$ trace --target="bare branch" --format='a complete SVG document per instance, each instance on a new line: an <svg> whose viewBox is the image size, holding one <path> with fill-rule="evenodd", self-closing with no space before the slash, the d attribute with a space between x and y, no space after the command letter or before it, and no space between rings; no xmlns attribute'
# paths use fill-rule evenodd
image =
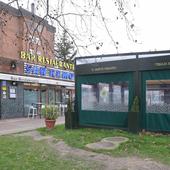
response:
<svg viewBox="0 0 170 170"><path fill-rule="evenodd" d="M112 25L115 21L109 19L105 16L105 12L102 5L103 0L88 0L81 2L81 3L75 0L58 0L55 7L50 5L50 0L38 0L38 7L42 7L45 8L45 13L38 22L33 20L37 24L32 32L30 30L25 18L22 13L21 7L19 5L20 0L12 0L6 5L11 5L14 3L16 3L20 13L23 18L27 31L26 34L31 35L33 39L33 37L38 34L39 40L47 42L44 44L48 44L46 37L43 37L43 33L37 31L39 25L42 25L44 30L44 26L42 23L46 20L50 21L55 24L57 31L57 36L60 36L62 30L66 31L69 36L72 40L78 51L78 54L80 54L80 50L81 48L88 52L87 47L94 46L98 50L101 46L97 43L102 41L98 39L97 34L95 31L97 27L98 31L100 28L103 32L103 27L118 53L118 46L119 44L112 33L109 26L110 22ZM135 43L135 37L134 39L135 31L135 26L133 22L128 17L133 14L129 7L130 2L126 0L112 0L113 7L117 10L118 16L114 16L116 19L120 18L124 21L125 29L127 33L127 37ZM27 0L27 7L29 3L29 0ZM40 46L44 46L43 42ZM71 23L70 20L74 20ZM84 39L88 39L88 41ZM30 48L30 42L29 45ZM50 50L53 51L53 49Z"/></svg>
<svg viewBox="0 0 170 170"><path fill-rule="evenodd" d="M117 50L117 46L116 42L112 36L105 21L105 19L103 15L100 7L98 7L99 12L101 16L103 22L108 35L109 35L110 38L114 44L114 45L116 49ZM117 52L118 52L119 51L117 51Z"/></svg>

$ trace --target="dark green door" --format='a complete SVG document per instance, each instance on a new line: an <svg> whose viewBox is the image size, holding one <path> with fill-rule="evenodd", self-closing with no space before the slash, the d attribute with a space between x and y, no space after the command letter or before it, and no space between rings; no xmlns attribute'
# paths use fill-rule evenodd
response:
<svg viewBox="0 0 170 170"><path fill-rule="evenodd" d="M170 70L164 70L162 71L147 71L142 73L142 105L140 106L143 106L142 111L142 127L150 131L170 131Z"/></svg>
<svg viewBox="0 0 170 170"><path fill-rule="evenodd" d="M127 128L129 107L132 101L133 93L132 73L116 73L112 74L107 74L78 76L76 81L78 93L78 102L79 124L82 126L97 126L101 127L103 126Z"/></svg>

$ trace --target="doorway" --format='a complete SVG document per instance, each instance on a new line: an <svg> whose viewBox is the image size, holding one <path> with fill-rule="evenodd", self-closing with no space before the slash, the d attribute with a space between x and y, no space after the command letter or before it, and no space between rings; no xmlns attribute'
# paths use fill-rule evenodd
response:
<svg viewBox="0 0 170 170"><path fill-rule="evenodd" d="M36 104L39 102L40 90L39 84L25 83L24 84L24 116L27 116L28 114L28 113L30 106L34 105L36 108Z"/></svg>

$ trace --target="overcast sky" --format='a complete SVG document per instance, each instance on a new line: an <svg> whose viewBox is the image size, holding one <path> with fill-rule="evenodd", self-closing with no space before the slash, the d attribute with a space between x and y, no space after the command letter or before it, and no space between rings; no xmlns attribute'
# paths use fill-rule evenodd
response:
<svg viewBox="0 0 170 170"><path fill-rule="evenodd" d="M113 6L109 5L112 0L101 0L103 4L103 12L108 18L109 24L109 29L114 38L115 41L119 42L118 49L116 50L111 40L102 26L100 27L100 23L94 23L99 26L93 27L93 31L96 37L96 41L103 42L103 46L98 50L95 49L96 45L88 47L88 53L80 49L81 55L86 55L107 54L116 53L141 51L170 50L170 25L169 21L170 11L169 9L170 5L170 0L133 0L133 2L136 1L137 6L132 9L133 17L134 17L133 21L136 27L135 32L134 39L137 40L137 43L131 42L128 38L125 25L122 21L114 23L113 15L110 14L113 12ZM23 0L24 8L28 8L28 1L29 3L29 7L31 2L37 3L39 0ZM85 36L82 42L78 40L78 44L83 44L88 43L89 39L88 36ZM56 0L50 0L50 5L55 6ZM9 0L1 0L7 3ZM84 0L79 0L80 2Z"/></svg>

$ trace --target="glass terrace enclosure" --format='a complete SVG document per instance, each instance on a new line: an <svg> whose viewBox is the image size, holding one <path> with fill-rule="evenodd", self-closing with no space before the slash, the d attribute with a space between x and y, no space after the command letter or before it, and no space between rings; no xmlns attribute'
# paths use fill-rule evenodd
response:
<svg viewBox="0 0 170 170"><path fill-rule="evenodd" d="M76 59L76 101L75 109L76 111L76 119L79 126L107 127L128 129L131 125L139 131L143 129L150 131L157 131L170 132L170 51L159 51L155 52L150 52L132 53L95 56L82 57ZM136 96L139 98L139 112L131 114L132 105ZM136 123L136 127L132 125Z"/></svg>

